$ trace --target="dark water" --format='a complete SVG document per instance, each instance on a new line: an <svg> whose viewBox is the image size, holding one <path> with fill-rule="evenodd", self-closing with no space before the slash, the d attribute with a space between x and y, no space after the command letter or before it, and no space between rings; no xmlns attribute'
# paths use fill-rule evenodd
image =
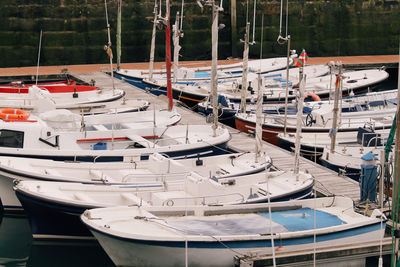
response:
<svg viewBox="0 0 400 267"><path fill-rule="evenodd" d="M92 266L115 266L107 255L96 241L73 242L71 241L34 241L32 238L28 221L24 215L17 216L5 215L0 224L0 266L5 266L9 267L16 266L52 267L65 266L83 267ZM390 77L385 83L380 86L381 90L385 90L397 88L397 80L398 70L397 69L389 69ZM367 258L366 266L377 266L377 257ZM390 261L388 255L384 259L384 266L391 266L386 264Z"/></svg>
<svg viewBox="0 0 400 267"><path fill-rule="evenodd" d="M5 215L0 225L0 266L12 267L17 266L48 267L69 266L93 266L106 267L114 265L107 255L96 241L83 241L79 242L69 241L37 241L33 240L27 218L22 215L15 216Z"/></svg>

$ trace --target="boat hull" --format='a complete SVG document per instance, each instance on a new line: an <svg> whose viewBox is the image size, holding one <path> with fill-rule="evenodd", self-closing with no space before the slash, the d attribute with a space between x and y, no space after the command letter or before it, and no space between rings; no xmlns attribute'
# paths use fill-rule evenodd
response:
<svg viewBox="0 0 400 267"><path fill-rule="evenodd" d="M86 239L92 236L80 219L80 216L85 210L99 207L101 206L94 206L74 204L51 200L45 198L41 198L17 188L15 193L29 219L33 236L36 239ZM302 188L297 191L293 191L286 194L283 194L270 200L271 202L283 201L306 198L312 194L313 184L315 183L310 183L309 186ZM269 201L266 197L254 202L247 202L253 204Z"/></svg>
<svg viewBox="0 0 400 267"><path fill-rule="evenodd" d="M87 209L94 208L90 207L68 205L64 205L61 203L47 201L22 194L17 191L15 193L21 203L24 210L28 217L33 238L38 239L93 239L92 235L81 221L79 216Z"/></svg>
<svg viewBox="0 0 400 267"><path fill-rule="evenodd" d="M100 243L106 252L117 266L185 266L185 242L166 242L141 240L137 240L113 236L93 228L89 227L93 234ZM250 241L251 240L239 241L209 242L192 242L188 241L187 257L189 266L234 266L234 256L238 254L255 253L272 254L272 244L268 234L264 240ZM316 236L316 244L319 248L358 242L377 241L384 235L385 223L381 230L381 226L378 222L377 224L369 225L338 232L332 232ZM274 240L274 247L277 255L280 251L288 252L306 249L312 249L314 246L314 239L312 235L291 239L286 239Z"/></svg>

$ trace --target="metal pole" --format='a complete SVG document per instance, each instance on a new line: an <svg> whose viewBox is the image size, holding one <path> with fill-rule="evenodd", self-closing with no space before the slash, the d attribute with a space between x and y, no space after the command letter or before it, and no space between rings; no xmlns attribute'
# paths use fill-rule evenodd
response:
<svg viewBox="0 0 400 267"><path fill-rule="evenodd" d="M105 3L105 7L106 19L107 27L108 41L108 45L107 52L109 48L111 50L109 54L110 68L111 77L113 89L113 95L115 90L114 79L113 67L112 58L111 42L110 31L110 26L108 18L107 4L106 0L103 2Z"/></svg>
<svg viewBox="0 0 400 267"><path fill-rule="evenodd" d="M36 86L38 82L39 69L40 61L41 46L42 38L42 31L41 29L40 34L39 44L38 55L37 67L36 74Z"/></svg>
<svg viewBox="0 0 400 267"><path fill-rule="evenodd" d="M217 80L217 69L218 47L218 12L219 12L218 8L215 4L215 1L212 1L213 18L212 29L212 60L211 83L212 98L213 110L213 135L215 138L216 134L216 130L218 126L218 111L217 104L218 106Z"/></svg>
<svg viewBox="0 0 400 267"><path fill-rule="evenodd" d="M236 0L231 0L231 37L232 53L232 57L237 57L236 40L237 42L237 27L236 8Z"/></svg>
<svg viewBox="0 0 400 267"><path fill-rule="evenodd" d="M168 106L168 110L171 111L173 107L172 94L171 73L171 54L170 33L170 24L169 20L170 18L169 13L170 15L170 9L169 0L167 0L166 3L166 16L165 20L166 26L165 24L166 42L166 61L167 81L167 94L169 102Z"/></svg>
<svg viewBox="0 0 400 267"><path fill-rule="evenodd" d="M157 11L157 0L155 1L154 10L154 16L152 34L151 45L150 52L150 56L149 75L149 80L152 80L153 78L154 62L155 46L156 28L158 22L157 17L158 16Z"/></svg>
<svg viewBox="0 0 400 267"><path fill-rule="evenodd" d="M339 109L338 107L339 101L340 96L339 95L341 91L342 77L342 65L339 61L337 64L339 68L339 72L336 80L335 87L335 94L334 103L333 114L332 127L329 134L331 138L331 154L335 153L336 136L337 130L337 125Z"/></svg>
<svg viewBox="0 0 400 267"><path fill-rule="evenodd" d="M298 180L299 168L300 147L302 145L300 144L302 125L302 114L304 98L304 94L306 78L306 75L301 79L300 84L298 96L298 103L297 118L296 131L295 152L295 159L294 170L294 174L296 174L296 180Z"/></svg>
<svg viewBox="0 0 400 267"><path fill-rule="evenodd" d="M181 48L179 44L180 35L179 24L179 12L177 12L175 23L173 27L173 33L174 53L173 70L174 74L173 79L174 84L178 83L177 82L178 71L179 57L179 52Z"/></svg>
<svg viewBox="0 0 400 267"><path fill-rule="evenodd" d="M256 162L258 162L260 154L261 154L262 146L262 118L263 120L262 107L263 98L262 81L261 74L259 71L258 76L258 95L257 99L256 116L256 130L255 134L256 144Z"/></svg>
<svg viewBox="0 0 400 267"><path fill-rule="evenodd" d="M120 69L121 57L121 27L122 21L121 23L122 17L122 0L118 0L118 9L117 28L117 35L116 33L117 41L117 67L118 71Z"/></svg>
<svg viewBox="0 0 400 267"><path fill-rule="evenodd" d="M246 27L243 56L243 70L242 81L241 98L240 112L245 113L246 111L246 104L247 84L248 64L249 44L249 36L250 24L251 23L247 22ZM263 94L263 92L260 93Z"/></svg>
<svg viewBox="0 0 400 267"><path fill-rule="evenodd" d="M290 35L288 35L286 39L288 44L287 47L287 57L286 76L286 82L285 99L285 103L284 122L284 134L286 137L287 129L287 114L288 96L288 89L289 69L290 59L289 61L290 53Z"/></svg>
<svg viewBox="0 0 400 267"><path fill-rule="evenodd" d="M384 206L384 189L383 191L384 185L385 165L385 151L383 150L381 150L380 155L380 161L381 167L379 185L379 200L378 202L381 208L382 210Z"/></svg>

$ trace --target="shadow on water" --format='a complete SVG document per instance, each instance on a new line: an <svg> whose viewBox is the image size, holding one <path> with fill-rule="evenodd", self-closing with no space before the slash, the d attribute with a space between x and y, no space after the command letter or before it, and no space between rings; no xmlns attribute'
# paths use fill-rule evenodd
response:
<svg viewBox="0 0 400 267"><path fill-rule="evenodd" d="M72 266L77 267L82 266L99 266L110 267L114 265L107 255L96 241L79 241L75 242L69 241L37 241L32 239L28 219L23 215L10 215L6 214L3 218L0 225L0 266L11 267L18 266L47 267Z"/></svg>

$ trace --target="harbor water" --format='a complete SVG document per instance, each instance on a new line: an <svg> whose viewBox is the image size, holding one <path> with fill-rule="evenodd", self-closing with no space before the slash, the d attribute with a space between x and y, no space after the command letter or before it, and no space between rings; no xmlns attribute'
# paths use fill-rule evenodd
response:
<svg viewBox="0 0 400 267"><path fill-rule="evenodd" d="M89 241L41 241L33 240L28 221L25 215L7 215L2 218L0 226L0 266L33 266L37 267L50 266L114 266L111 260L95 240ZM390 70L390 78L381 86L382 90L392 89L397 87L397 68ZM366 259L366 266L377 266L378 257L371 257ZM384 266L391 260L384 258Z"/></svg>

